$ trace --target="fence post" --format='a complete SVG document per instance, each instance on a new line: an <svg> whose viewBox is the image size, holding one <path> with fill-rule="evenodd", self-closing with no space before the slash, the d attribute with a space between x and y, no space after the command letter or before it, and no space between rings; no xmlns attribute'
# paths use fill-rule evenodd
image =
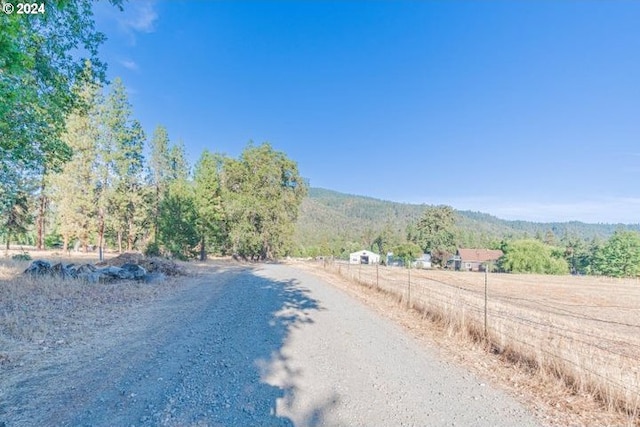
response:
<svg viewBox="0 0 640 427"><path fill-rule="evenodd" d="M409 267L408 272L408 292L407 303L407 307L410 308L411 290L411 273L410 275L411 270Z"/></svg>
<svg viewBox="0 0 640 427"><path fill-rule="evenodd" d="M379 264L376 264L376 288L379 288Z"/></svg>
<svg viewBox="0 0 640 427"><path fill-rule="evenodd" d="M486 341L488 339L487 324L487 319L488 287L488 269L486 266L485 269L484 292L484 337Z"/></svg>

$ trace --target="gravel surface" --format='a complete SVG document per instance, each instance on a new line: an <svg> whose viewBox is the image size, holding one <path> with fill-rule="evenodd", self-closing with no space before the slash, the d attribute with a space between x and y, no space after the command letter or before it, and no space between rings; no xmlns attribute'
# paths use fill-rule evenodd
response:
<svg viewBox="0 0 640 427"><path fill-rule="evenodd" d="M438 359L436 350L426 348L405 334L402 329L320 279L288 266L268 264L250 267L209 267L209 273L195 279L180 292L132 313L104 330L94 331L86 342L50 353L30 365L0 371L0 426L57 425L86 426L294 426L458 426L534 426L537 422L520 404L462 369Z"/></svg>

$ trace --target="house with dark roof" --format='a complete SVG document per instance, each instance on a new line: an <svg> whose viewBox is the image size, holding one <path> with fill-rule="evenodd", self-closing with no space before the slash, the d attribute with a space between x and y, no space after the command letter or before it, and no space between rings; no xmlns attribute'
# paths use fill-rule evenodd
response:
<svg viewBox="0 0 640 427"><path fill-rule="evenodd" d="M488 265L495 265L498 259L504 255L501 250L481 249L470 249L458 248L456 255L447 262L447 265L450 269L452 266L455 270L472 271L485 271Z"/></svg>

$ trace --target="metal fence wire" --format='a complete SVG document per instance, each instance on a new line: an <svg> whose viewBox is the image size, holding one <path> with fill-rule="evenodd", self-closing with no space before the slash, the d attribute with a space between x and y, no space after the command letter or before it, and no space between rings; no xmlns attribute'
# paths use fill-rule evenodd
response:
<svg viewBox="0 0 640 427"><path fill-rule="evenodd" d="M475 331L490 343L493 351L510 351L520 355L539 367L552 370L570 380L573 387L594 393L607 402L637 414L640 409L640 286L638 282L592 277L522 275L411 269L323 260L315 266L331 271L353 282L377 288L398 297L406 306L425 311L457 327Z"/></svg>

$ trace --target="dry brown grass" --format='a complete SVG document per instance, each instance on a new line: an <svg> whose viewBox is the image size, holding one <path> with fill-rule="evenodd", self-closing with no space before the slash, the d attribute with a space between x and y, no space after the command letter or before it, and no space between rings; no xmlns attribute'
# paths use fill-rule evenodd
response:
<svg viewBox="0 0 640 427"><path fill-rule="evenodd" d="M577 418L564 423L575 425L640 425L640 287L636 280L626 280L586 277L491 274L488 278L487 329L485 336L484 315L484 275L479 273L416 270L340 264L321 264L310 265L316 272L337 274L343 278L389 294L404 307L410 306L423 319L434 325L443 336L459 343L466 342L515 370L519 379L516 383L527 384L528 392L534 393L549 406L558 405Z"/></svg>
<svg viewBox="0 0 640 427"><path fill-rule="evenodd" d="M149 284L131 281L126 281L103 284L90 284L81 280L65 279L54 277L35 277L22 274L31 261L17 261L5 257L0 259L0 366L18 363L31 352L53 347L69 345L75 341L81 341L95 329L112 323L123 310L131 309L177 287L176 280L170 278L160 283ZM67 262L86 263L95 261L95 254L88 255L80 254L75 257L63 256L57 252L38 253L37 258L57 262Z"/></svg>

